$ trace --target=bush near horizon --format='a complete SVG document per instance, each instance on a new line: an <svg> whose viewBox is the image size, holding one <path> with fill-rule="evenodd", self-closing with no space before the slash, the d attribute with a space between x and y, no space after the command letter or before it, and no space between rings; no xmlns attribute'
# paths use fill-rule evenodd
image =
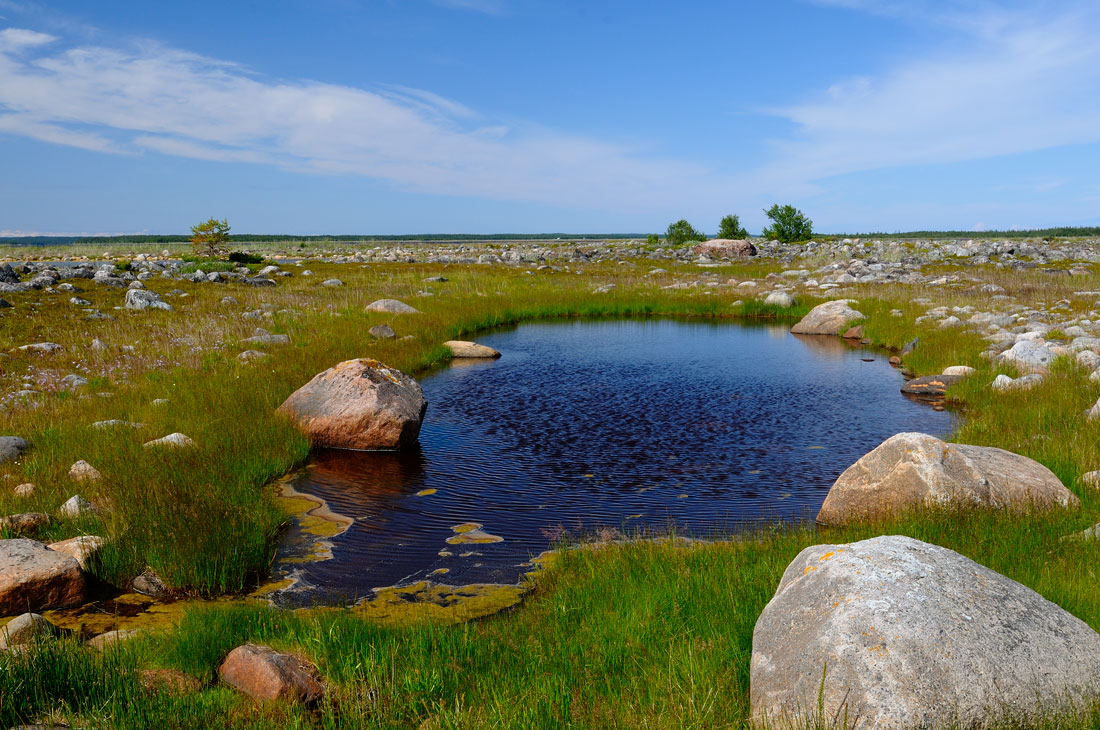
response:
<svg viewBox="0 0 1100 730"><path fill-rule="evenodd" d="M718 232L716 237L720 239L730 239L734 240L741 239L746 239L750 236L747 231L740 223L738 215L730 214L721 219Z"/></svg>
<svg viewBox="0 0 1100 730"><path fill-rule="evenodd" d="M696 241L703 241L707 240L707 236L703 233L697 230L685 219L681 219L669 225L664 237L667 244L674 246L682 246L689 242Z"/></svg>
<svg viewBox="0 0 1100 730"><path fill-rule="evenodd" d="M781 206L774 204L771 208L764 211L768 218L772 221L772 225L764 228L762 234L767 240L777 240L783 243L789 243L809 240L812 236L812 220L808 219L801 211L790 205Z"/></svg>

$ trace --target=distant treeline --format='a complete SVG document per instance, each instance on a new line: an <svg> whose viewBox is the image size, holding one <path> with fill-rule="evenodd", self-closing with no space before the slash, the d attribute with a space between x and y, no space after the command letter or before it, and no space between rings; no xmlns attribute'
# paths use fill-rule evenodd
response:
<svg viewBox="0 0 1100 730"><path fill-rule="evenodd" d="M1019 230L955 231L917 231L886 233L882 232L847 234L830 234L830 238L904 238L925 239L958 238L967 239L978 238L1050 238L1087 237L1100 237L1100 227L1061 227Z"/></svg>
<svg viewBox="0 0 1100 730"><path fill-rule="evenodd" d="M497 241L562 240L601 240L644 239L646 234L628 233L598 234L578 234L556 233L526 234L503 233L499 234L425 234L385 235L312 235L302 236L278 234L274 235L256 234L230 234L231 243L286 242L363 242L404 241L455 242L492 240ZM118 243L141 244L176 244L189 242L190 237L186 235L122 235L85 237L73 236L0 237L0 242L12 245L56 245L79 244L93 245Z"/></svg>

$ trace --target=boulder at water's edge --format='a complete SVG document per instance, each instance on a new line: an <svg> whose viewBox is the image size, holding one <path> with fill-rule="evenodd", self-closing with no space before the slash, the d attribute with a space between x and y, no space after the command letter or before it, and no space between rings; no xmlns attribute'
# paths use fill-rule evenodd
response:
<svg viewBox="0 0 1100 730"><path fill-rule="evenodd" d="M791 328L791 332L795 334L824 335L836 335L847 329L848 324L856 320L862 319L864 315L848 306L855 300L834 300L816 306L801 320Z"/></svg>
<svg viewBox="0 0 1100 730"><path fill-rule="evenodd" d="M817 516L817 523L824 525L841 525L890 517L906 510L927 507L979 507L1021 510L1034 508L1075 507L1080 502L1049 469L1030 458L997 448L948 443L927 434L907 432L889 438L842 473L832 486Z"/></svg>
<svg viewBox="0 0 1100 730"><path fill-rule="evenodd" d="M419 384L412 378L375 360L363 358L343 362L319 374L292 394L278 409L294 418L310 437L314 446L362 450L390 450L410 446L416 442L427 404Z"/></svg>

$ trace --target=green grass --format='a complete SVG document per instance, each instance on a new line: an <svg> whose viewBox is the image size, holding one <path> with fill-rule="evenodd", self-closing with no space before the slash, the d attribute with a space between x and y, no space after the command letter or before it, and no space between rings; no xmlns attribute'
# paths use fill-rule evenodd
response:
<svg viewBox="0 0 1100 730"><path fill-rule="evenodd" d="M1100 521L1100 495L1078 483L1081 473L1100 467L1100 425L1083 418L1100 391L1069 359L1058 362L1045 382L1030 391L995 393L987 385L1000 370L980 355L986 343L965 328L912 322L929 308L912 302L925 296L944 306L990 308L989 298L966 281L947 287L850 287L865 320L864 335L882 347L897 348L919 335L920 343L903 365L918 375L936 373L950 365L972 365L978 372L951 389L948 400L963 414L956 441L998 446L1030 456L1050 467L1083 501L1079 510L1046 514L922 513L875 525L823 531L790 528L744 540L682 548L648 542L566 552L541 576L522 607L488 619L455 625L421 622L385 627L347 610L292 614L253 606L215 604L185 612L177 629L137 640L116 659L67 643L0 661L0 722L10 724L56 714L110 727L685 727L744 727L747 716L748 661L753 624L794 554L816 542L847 542L886 533L903 534L953 549L1030 587L1100 629L1099 544L1060 539ZM762 277L780 267L754 262L721 268L707 285L671 291L659 286L700 278L697 268L663 263L670 273L647 278L652 262L583 264L584 274L483 267L406 265L336 266L308 263L317 276L282 280L275 291L152 280L153 289L182 288L193 296L171 300L177 313L115 311L122 294L90 284L84 296L117 319L95 322L40 291L9 296L16 307L0 319L0 336L14 345L47 339L67 345L62 354L41 357L8 351L0 379L7 391L27 373L43 383L41 406L5 412L2 432L24 435L36 446L21 464L0 467L11 483L35 481L39 492L27 501L0 489L0 511L51 511L76 491L112 507L99 518L55 522L39 538L57 539L87 531L111 538L99 574L120 583L149 563L175 587L203 596L242 590L266 569L283 516L273 505L269 481L305 459L308 443L273 408L317 371L349 357L371 356L414 374L448 359L440 342L535 318L676 316L798 318L815 302L803 296L789 311L767 306L723 281ZM216 683L216 668L229 650L248 640L299 652L316 662L330 686L330 700L315 711L255 706ZM1091 303L1074 299L1072 291L1100 288L1100 277L1062 278L976 267L967 271L999 284L1023 301L1069 299L1071 311L1086 313ZM203 681L205 690L185 697L139 694L134 666L175 667ZM290 335L293 343L259 364L241 365L236 343L257 325ZM399 317L363 313L363 304L383 296L409 301L424 314ZM180 430L199 443L192 452L150 452L141 443ZM74 486L65 473L79 457L94 463L106 476L99 486ZM74 370L94 376L91 391L63 397L51 384ZM1100 727L1097 707L1075 717L1049 719L1048 727ZM414 339L374 342L361 333L382 321ZM87 424L107 417L146 423L144 430L94 431ZM271 309L271 317L246 321L218 302L229 293L247 310ZM316 286L331 275L348 282L341 290ZM106 352L86 347L94 336L109 343ZM595 285L615 282L619 288L596 296ZM447 284L424 284L422 278L443 273ZM415 296L426 285L436 290L433 297Z"/></svg>

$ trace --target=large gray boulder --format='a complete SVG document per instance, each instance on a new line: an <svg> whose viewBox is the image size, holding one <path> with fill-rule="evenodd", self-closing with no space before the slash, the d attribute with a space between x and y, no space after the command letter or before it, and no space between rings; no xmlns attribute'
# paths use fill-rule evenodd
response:
<svg viewBox="0 0 1100 730"><path fill-rule="evenodd" d="M72 606L83 602L86 594L86 582L77 560L67 555L51 550L44 544L33 540L20 538L0 541L0 617L28 612Z"/></svg>
<svg viewBox="0 0 1100 730"><path fill-rule="evenodd" d="M863 314L851 308L850 304L856 300L834 300L816 306L801 320L791 328L791 332L795 334L824 335L837 335L846 329L850 323L863 318Z"/></svg>
<svg viewBox="0 0 1100 730"><path fill-rule="evenodd" d="M1080 502L1050 470L1032 459L997 448L948 443L927 434L907 432L889 438L842 473L832 486L817 516L818 524L841 525L892 517L903 511L926 507L986 508L1024 510L1036 508L1075 507Z"/></svg>
<svg viewBox="0 0 1100 730"><path fill-rule="evenodd" d="M700 243L694 247L694 252L699 255L714 259L730 259L756 256L757 248L749 240L740 239L713 239Z"/></svg>
<svg viewBox="0 0 1100 730"><path fill-rule="evenodd" d="M1049 371L1049 367L1055 356L1054 352L1047 346L1045 342L1032 340L1023 340L1016 343L1008 350L1001 353L998 359L1002 362L1013 365L1022 372L1045 374Z"/></svg>
<svg viewBox="0 0 1100 730"><path fill-rule="evenodd" d="M420 386L414 379L373 359L357 359L343 362L319 374L288 397L278 410L293 417L310 437L314 446L362 450L392 450L412 445L416 442L427 405Z"/></svg>
<svg viewBox="0 0 1100 730"><path fill-rule="evenodd" d="M824 725L832 726L832 718L847 718L845 727L886 729L955 727L980 728L1011 717L1017 723L1095 700L1100 692L1100 636L1085 623L1029 589L950 550L901 536L884 536L845 545L818 545L803 550L786 569L775 595L762 612L754 629L750 670L750 703L754 721L774 727L809 726L823 715Z"/></svg>

